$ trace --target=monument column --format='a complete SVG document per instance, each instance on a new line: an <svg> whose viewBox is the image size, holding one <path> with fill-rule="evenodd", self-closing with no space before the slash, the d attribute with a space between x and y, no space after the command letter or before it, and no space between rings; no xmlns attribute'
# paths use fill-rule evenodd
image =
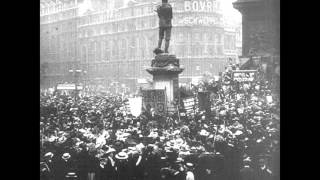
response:
<svg viewBox="0 0 320 180"><path fill-rule="evenodd" d="M165 53L161 53L161 54L156 55L154 59L152 60L151 67L146 69L148 70L146 71L153 75L153 88L156 89L166 89L167 105L170 106L171 104L174 100L179 98L179 90L178 92L179 84L179 75L184 69L180 67L179 63L179 59L177 59L175 55Z"/></svg>

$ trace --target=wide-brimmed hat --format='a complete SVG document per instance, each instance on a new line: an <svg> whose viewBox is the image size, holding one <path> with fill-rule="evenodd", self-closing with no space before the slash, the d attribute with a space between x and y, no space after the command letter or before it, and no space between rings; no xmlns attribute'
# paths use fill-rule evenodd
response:
<svg viewBox="0 0 320 180"><path fill-rule="evenodd" d="M105 153L106 154L108 154L112 152L116 152L117 151L113 148L109 148Z"/></svg>
<svg viewBox="0 0 320 180"><path fill-rule="evenodd" d="M202 129L199 134L202 136L207 136L211 133L208 132L204 129Z"/></svg>
<svg viewBox="0 0 320 180"><path fill-rule="evenodd" d="M128 158L128 157L127 153L123 152L119 152L115 157L118 159L123 160Z"/></svg>
<svg viewBox="0 0 320 180"><path fill-rule="evenodd" d="M45 154L44 157L48 157L52 158L54 154L51 152L49 152Z"/></svg>
<svg viewBox="0 0 320 180"><path fill-rule="evenodd" d="M72 156L68 153L64 153L62 157L62 159L66 160L70 158Z"/></svg>
<svg viewBox="0 0 320 180"><path fill-rule="evenodd" d="M190 167L188 168L194 167L193 163L187 162L186 165L186 167Z"/></svg>

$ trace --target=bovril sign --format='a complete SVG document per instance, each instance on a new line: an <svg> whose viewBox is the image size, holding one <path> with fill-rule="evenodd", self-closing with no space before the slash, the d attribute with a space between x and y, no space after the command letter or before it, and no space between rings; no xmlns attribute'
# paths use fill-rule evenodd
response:
<svg viewBox="0 0 320 180"><path fill-rule="evenodd" d="M187 11L205 12L213 12L217 11L218 7L218 2L215 0L191 0L187 1L184 1L184 10Z"/></svg>

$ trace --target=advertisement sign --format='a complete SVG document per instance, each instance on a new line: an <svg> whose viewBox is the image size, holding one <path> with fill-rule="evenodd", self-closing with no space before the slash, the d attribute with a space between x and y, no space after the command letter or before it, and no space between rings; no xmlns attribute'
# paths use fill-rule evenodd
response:
<svg viewBox="0 0 320 180"><path fill-rule="evenodd" d="M143 105L144 108L149 111L152 107L154 109L156 113L161 114L167 113L166 112L166 94L164 89L156 89L152 90L143 90L141 91L142 95L142 99Z"/></svg>
<svg viewBox="0 0 320 180"><path fill-rule="evenodd" d="M218 23L218 19L216 17L200 16L183 16L185 17L178 18L175 20L174 25L195 26L194 25L206 26L210 26L215 25Z"/></svg>
<svg viewBox="0 0 320 180"><path fill-rule="evenodd" d="M243 82L249 82L254 81L257 71L258 70L237 70L232 72L233 79L234 81Z"/></svg>
<svg viewBox="0 0 320 180"><path fill-rule="evenodd" d="M216 0L192 0L188 1L184 1L184 10L186 11L203 12L216 12L218 9L218 2L217 4Z"/></svg>

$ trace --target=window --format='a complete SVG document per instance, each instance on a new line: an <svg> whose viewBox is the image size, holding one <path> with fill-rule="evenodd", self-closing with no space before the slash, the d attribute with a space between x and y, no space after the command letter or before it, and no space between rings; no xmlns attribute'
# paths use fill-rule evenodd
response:
<svg viewBox="0 0 320 180"><path fill-rule="evenodd" d="M99 40L96 45L96 59L97 61L101 61L101 43Z"/></svg>
<svg viewBox="0 0 320 180"><path fill-rule="evenodd" d="M110 52L111 48L110 45L109 40L105 40L104 43L104 60L108 61L109 59L110 61L111 52L111 50Z"/></svg>
<svg viewBox="0 0 320 180"><path fill-rule="evenodd" d="M126 53L127 43L125 39L122 39L121 42L120 46L121 50L120 48L121 53L120 51L120 57L121 59L125 59L126 57L126 55L127 51Z"/></svg>

